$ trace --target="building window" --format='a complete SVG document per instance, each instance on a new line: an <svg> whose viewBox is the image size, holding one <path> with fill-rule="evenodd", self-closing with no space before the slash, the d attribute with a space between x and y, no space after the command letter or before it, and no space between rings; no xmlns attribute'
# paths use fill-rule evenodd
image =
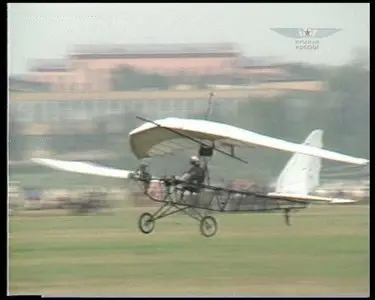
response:
<svg viewBox="0 0 375 300"><path fill-rule="evenodd" d="M188 100L183 99L178 101L180 102L179 106L180 104L180 109L184 114L185 116L186 114L186 110L187 112L188 103L187 105Z"/></svg>
<svg viewBox="0 0 375 300"><path fill-rule="evenodd" d="M75 87L74 86L74 82L72 80L71 76L67 77L65 79L65 87L67 92L71 92L73 91Z"/></svg>
<svg viewBox="0 0 375 300"><path fill-rule="evenodd" d="M233 112L234 106L234 101L228 102L230 101L221 100L219 103L219 113L222 115L227 114L231 114Z"/></svg>
<svg viewBox="0 0 375 300"><path fill-rule="evenodd" d="M54 108L55 118L57 122L60 122L62 120L60 108L60 101L55 101L54 104Z"/></svg>
<svg viewBox="0 0 375 300"><path fill-rule="evenodd" d="M309 107L309 100L292 98L285 101L285 108L288 119L298 122L303 120L306 118L308 109Z"/></svg>
<svg viewBox="0 0 375 300"><path fill-rule="evenodd" d="M37 102L37 103L34 104L33 109L33 116L32 118L33 122L38 122L36 123L42 122L44 121L43 106L42 104Z"/></svg>
<svg viewBox="0 0 375 300"><path fill-rule="evenodd" d="M126 111L126 103L125 101L121 101L121 100L118 102L119 104L118 114L123 115Z"/></svg>
<svg viewBox="0 0 375 300"><path fill-rule="evenodd" d="M182 109L181 100L174 100L172 101L173 107L173 109L176 111L180 111Z"/></svg>
<svg viewBox="0 0 375 300"><path fill-rule="evenodd" d="M135 113L142 113L143 108L143 104L142 101L139 100L135 103L134 108Z"/></svg>
<svg viewBox="0 0 375 300"><path fill-rule="evenodd" d="M160 101L161 103L160 107L162 111L166 111L170 109L171 109L171 101L169 100L162 100Z"/></svg>
<svg viewBox="0 0 375 300"><path fill-rule="evenodd" d="M100 114L99 102L101 102L97 100L93 100L92 102L91 100L92 110L92 116L93 118L97 118L101 113Z"/></svg>
<svg viewBox="0 0 375 300"><path fill-rule="evenodd" d="M16 107L15 112L16 110L16 120L22 123L28 123L32 122L33 103L18 103L14 106Z"/></svg>
<svg viewBox="0 0 375 300"><path fill-rule="evenodd" d="M99 116L105 116L109 115L110 111L110 105L109 101L101 100L102 101L98 101Z"/></svg>
<svg viewBox="0 0 375 300"><path fill-rule="evenodd" d="M125 112L131 110L131 107L128 101L122 101L122 111Z"/></svg>
<svg viewBox="0 0 375 300"><path fill-rule="evenodd" d="M198 99L200 100L192 100L194 101L194 105L196 109L201 110L206 110L209 104L209 102L207 101L202 100ZM215 101L214 99L211 103Z"/></svg>
<svg viewBox="0 0 375 300"><path fill-rule="evenodd" d="M128 100L127 102L126 100L127 106L131 111L133 109L136 102L135 100Z"/></svg>
<svg viewBox="0 0 375 300"><path fill-rule="evenodd" d="M222 112L222 103L221 101L217 101L212 103L212 114L215 115L220 115Z"/></svg>
<svg viewBox="0 0 375 300"><path fill-rule="evenodd" d="M70 103L67 101L59 101L59 105L60 119L62 121L69 120L70 118Z"/></svg>
<svg viewBox="0 0 375 300"><path fill-rule="evenodd" d="M78 116L79 118L80 105L79 101L72 101L70 104L70 111L71 109L70 114L72 119L79 119Z"/></svg>
<svg viewBox="0 0 375 300"><path fill-rule="evenodd" d="M189 111L194 111L195 107L195 101L193 100L188 100L187 102L187 106Z"/></svg>
<svg viewBox="0 0 375 300"><path fill-rule="evenodd" d="M58 105L56 102L52 101L48 101L43 103L44 109L44 113L45 115L44 120L47 122L53 122L59 120Z"/></svg>
<svg viewBox="0 0 375 300"><path fill-rule="evenodd" d="M95 117L95 102L90 100L86 100L88 101L84 101L84 107L85 113L88 119L91 119Z"/></svg>
<svg viewBox="0 0 375 300"><path fill-rule="evenodd" d="M11 101L10 103L9 101L9 115L12 116L16 116L17 112L17 107L16 103L15 103Z"/></svg>
<svg viewBox="0 0 375 300"><path fill-rule="evenodd" d="M84 101L72 101L71 104L71 114L73 119L78 120L84 120L88 119L85 106L83 102Z"/></svg>
<svg viewBox="0 0 375 300"><path fill-rule="evenodd" d="M110 101L110 113L113 114L119 114L121 111L121 105L119 100L114 100Z"/></svg>

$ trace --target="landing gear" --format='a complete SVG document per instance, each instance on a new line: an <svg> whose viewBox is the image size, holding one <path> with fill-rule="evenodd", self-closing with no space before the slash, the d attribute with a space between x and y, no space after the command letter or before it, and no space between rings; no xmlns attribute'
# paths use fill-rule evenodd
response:
<svg viewBox="0 0 375 300"><path fill-rule="evenodd" d="M185 205L180 205L170 202L166 202L153 214L145 212L139 217L138 226L141 232L145 234L149 234L153 231L155 227L155 223L157 220L176 213L178 212L182 212L197 220L200 224L200 231L202 235L206 237L210 237L216 234L217 230L217 223L214 217L203 214L196 208Z"/></svg>
<svg viewBox="0 0 375 300"><path fill-rule="evenodd" d="M144 213L140 216L138 224L139 229L144 233L147 234L151 233L154 230L155 226L155 222L154 218L151 214L146 212L147 213Z"/></svg>
<svg viewBox="0 0 375 300"><path fill-rule="evenodd" d="M285 222L287 226L291 226L291 222L290 209L285 209L284 213L285 221Z"/></svg>
<svg viewBox="0 0 375 300"><path fill-rule="evenodd" d="M211 216L204 216L200 222L200 233L206 237L210 237L216 234L217 230L217 223L215 218Z"/></svg>

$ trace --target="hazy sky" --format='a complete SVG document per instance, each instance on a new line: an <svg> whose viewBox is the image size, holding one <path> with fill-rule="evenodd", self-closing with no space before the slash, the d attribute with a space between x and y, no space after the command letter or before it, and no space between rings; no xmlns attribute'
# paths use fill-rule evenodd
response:
<svg viewBox="0 0 375 300"><path fill-rule="evenodd" d="M32 4L8 4L8 20L9 70L11 74L27 72L27 59L54 58L63 58L71 46L78 43L154 43L229 42L237 43L247 56L277 56L285 60L304 61L312 63L341 64L350 60L351 50L358 47L369 47L369 4L104 4L51 4L30 3ZM315 51L309 50L296 50L293 39L286 38L270 30L275 27L312 28L339 28L343 30L320 41L320 49Z"/></svg>

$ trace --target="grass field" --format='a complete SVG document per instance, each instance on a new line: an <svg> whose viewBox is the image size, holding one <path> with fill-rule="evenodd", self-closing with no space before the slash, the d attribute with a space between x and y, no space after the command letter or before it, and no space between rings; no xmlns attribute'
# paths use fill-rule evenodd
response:
<svg viewBox="0 0 375 300"><path fill-rule="evenodd" d="M369 295L369 206L332 206L328 207L313 207L298 214L293 219L293 226L286 227L281 214L270 214L217 215L219 230L216 236L208 239L200 235L197 222L180 214L160 220L152 234L146 235L140 233L137 227L138 216L144 209L133 208L110 215L85 216L47 215L41 214L12 216L10 220L9 293L14 294L84 295L294 295Z"/></svg>

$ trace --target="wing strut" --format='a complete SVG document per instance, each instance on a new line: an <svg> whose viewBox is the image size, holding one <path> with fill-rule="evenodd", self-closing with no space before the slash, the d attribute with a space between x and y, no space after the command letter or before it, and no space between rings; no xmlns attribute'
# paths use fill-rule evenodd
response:
<svg viewBox="0 0 375 300"><path fill-rule="evenodd" d="M194 138L170 128L161 126L161 125L155 122L139 116L136 116L137 119L154 124L155 125L158 127L163 128L174 133L184 137L197 143L201 145L203 145L207 147L211 147L216 150L216 151L225 155L232 158L247 164L248 162L240 158L222 150L216 148L215 145L213 146L207 144Z"/></svg>

